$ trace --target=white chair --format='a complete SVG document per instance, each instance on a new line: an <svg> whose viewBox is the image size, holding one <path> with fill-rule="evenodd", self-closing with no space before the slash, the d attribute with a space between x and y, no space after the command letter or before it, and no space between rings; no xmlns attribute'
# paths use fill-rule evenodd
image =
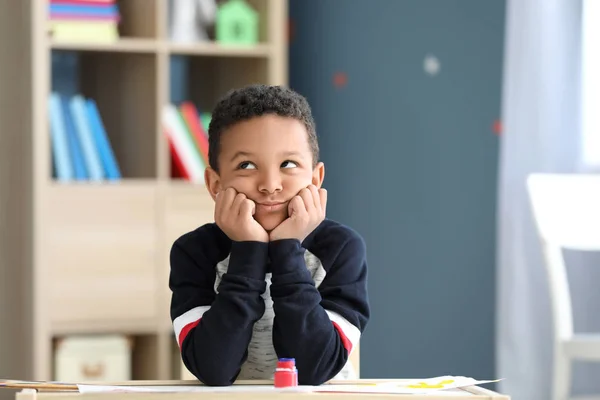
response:
<svg viewBox="0 0 600 400"><path fill-rule="evenodd" d="M552 396L552 400L566 400L570 398L571 378L572 360L600 361L600 334L574 334L570 289L562 249L571 249L581 251L600 251L600 175L552 174L533 174L528 177L527 186L535 220L539 234L548 277L552 311L554 336L554 366Z"/></svg>

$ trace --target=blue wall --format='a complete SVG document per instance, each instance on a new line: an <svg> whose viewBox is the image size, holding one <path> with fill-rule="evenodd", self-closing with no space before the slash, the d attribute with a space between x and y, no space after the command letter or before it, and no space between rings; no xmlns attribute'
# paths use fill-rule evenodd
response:
<svg viewBox="0 0 600 400"><path fill-rule="evenodd" d="M491 129L500 112L504 16L504 0L290 0L290 16L294 26L290 52L290 86L307 96L314 110L326 171L325 184L329 192L328 216L353 226L365 236L369 251L372 319L361 341L361 368L363 378L418 377L452 374L494 379L494 298L495 208L498 138ZM424 72L423 61L428 53L437 57L442 68L434 77ZM333 85L333 76L340 71L347 75L347 83L341 87Z"/></svg>

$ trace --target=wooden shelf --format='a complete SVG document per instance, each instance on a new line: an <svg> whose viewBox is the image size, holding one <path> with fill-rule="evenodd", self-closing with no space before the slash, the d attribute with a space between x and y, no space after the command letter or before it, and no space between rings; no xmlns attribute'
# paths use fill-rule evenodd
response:
<svg viewBox="0 0 600 400"><path fill-rule="evenodd" d="M102 187L134 188L141 187L154 187L159 183L159 179L149 178L145 179L125 178L124 179L111 181L107 180L100 181L98 182L86 180L67 182L59 182L53 179L48 179L48 186L51 188L63 188L67 190L71 190L71 188L79 188Z"/></svg>
<svg viewBox="0 0 600 400"><path fill-rule="evenodd" d="M191 44L169 43L166 45L167 49L171 54L182 55L216 56L231 57L268 57L271 53L272 47L267 44L259 44L251 46L245 46L223 45L211 42L209 43L197 43Z"/></svg>
<svg viewBox="0 0 600 400"><path fill-rule="evenodd" d="M79 41L49 40L49 48L56 50L65 50L85 52L110 52L133 53L153 53L157 52L160 46L156 40L146 39L122 38L114 42L93 42Z"/></svg>
<svg viewBox="0 0 600 400"><path fill-rule="evenodd" d="M272 51L272 47L267 44L259 44L250 46L224 45L215 42L183 43L177 43L166 41L159 41L148 39L142 39L122 38L113 42L68 41L51 39L48 41L50 49L57 50L65 50L83 52L155 53L159 51L166 51L172 54L181 55L222 56L227 57L268 57Z"/></svg>
<svg viewBox="0 0 600 400"><path fill-rule="evenodd" d="M117 320L101 320L89 322L80 322L80 321L56 323L51 325L50 329L52 336L60 336L86 334L106 334L117 333L126 335L153 334L157 332L154 318L144 320L131 320L127 321Z"/></svg>
<svg viewBox="0 0 600 400"><path fill-rule="evenodd" d="M175 379L172 355L176 345L170 323L169 255L174 239L214 219L214 202L203 185L171 178L169 146L162 128L161 111L166 105L175 103L171 61L184 58L190 67L184 74L187 99L204 112L211 111L217 100L230 89L253 83L287 85L287 0L247 0L260 14L259 44L252 46L229 46L212 42L188 44L171 42L168 35L168 0L118 0L121 13L120 39L110 44L48 38L48 0L13 1L0 15L1 65L0 80L6 84L0 99L11 106L0 108L0 131L9 133L0 147L0 181L0 276L11 276L10 284L0 282L0 300L12 307L0 310L0 321L12 321L18 315L19 325L0 325L0 354L16 362L4 372L19 379L52 380L53 341L59 336L74 334L119 333L136 336L136 377L147 379ZM94 99L123 178L118 180L59 182L53 179L53 153L48 98L54 90ZM72 70L58 74L55 62L68 62L73 59Z"/></svg>

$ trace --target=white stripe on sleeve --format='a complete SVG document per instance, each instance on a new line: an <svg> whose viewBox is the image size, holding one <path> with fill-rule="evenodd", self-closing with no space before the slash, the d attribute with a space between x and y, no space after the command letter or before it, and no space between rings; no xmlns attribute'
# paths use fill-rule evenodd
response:
<svg viewBox="0 0 600 400"><path fill-rule="evenodd" d="M353 350L359 342L361 335L360 330L339 314L335 312L329 310L325 310L329 317L331 321L335 324L341 329L344 336L351 344Z"/></svg>
<svg viewBox="0 0 600 400"><path fill-rule="evenodd" d="M179 340L180 335L182 331L185 327L191 323L198 321L202 317L204 313L210 309L210 306L200 306L189 310L175 319L173 322L175 337Z"/></svg>

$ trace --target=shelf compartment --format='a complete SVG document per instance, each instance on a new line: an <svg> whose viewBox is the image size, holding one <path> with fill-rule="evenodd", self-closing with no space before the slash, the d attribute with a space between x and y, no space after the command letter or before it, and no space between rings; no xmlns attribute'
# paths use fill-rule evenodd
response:
<svg viewBox="0 0 600 400"><path fill-rule="evenodd" d="M171 56L171 102L176 104L189 99L203 112L211 112L218 100L230 90L254 83L268 83L268 60L261 58L230 58L223 56L216 56L212 57L195 55L197 56Z"/></svg>
<svg viewBox="0 0 600 400"><path fill-rule="evenodd" d="M121 14L121 22L119 25L119 33L121 37L149 38L158 39L159 35L158 23L159 25L158 13L160 3L165 0L119 0L118 3Z"/></svg>
<svg viewBox="0 0 600 400"><path fill-rule="evenodd" d="M77 187L56 185L47 187L47 216L44 226L45 282L48 297L49 323L58 331L84 325L105 323L111 326L119 325L119 321L133 329L138 322L140 327L147 326L157 317L157 283L155 266L157 254L157 201L156 185L94 185Z"/></svg>
<svg viewBox="0 0 600 400"><path fill-rule="evenodd" d="M62 41L88 43L104 43L108 45L117 39L122 38L130 39L131 38L158 39L159 25L158 13L162 0L118 0L116 4L118 8L117 17L112 11L109 15L97 9L93 11L83 11L84 15L78 9L74 15L72 9L66 10L72 6L63 8L62 15L49 15L47 23L48 37L58 43ZM64 7L60 5L51 5L58 7ZM98 15L104 15L99 19Z"/></svg>
<svg viewBox="0 0 600 400"><path fill-rule="evenodd" d="M138 333L128 334L118 331L104 332L76 333L69 335L58 335L53 337L53 379L68 381L89 382L110 380L110 375L115 380L156 380L158 355L157 335ZM64 347L71 338L75 338L80 342L68 347ZM64 367L60 372L57 368L60 364Z"/></svg>
<svg viewBox="0 0 600 400"><path fill-rule="evenodd" d="M161 378L159 372L160 368L159 361L160 359L159 354L160 348L158 335L140 335L135 337L135 341L132 356L132 380L156 380Z"/></svg>
<svg viewBox="0 0 600 400"><path fill-rule="evenodd" d="M81 52L54 50L52 54L53 63L52 74L52 90L66 96L80 95L87 99L91 99L95 101L111 147L123 178L157 178L157 133L156 116L158 111L157 78L157 55L151 54L108 52Z"/></svg>
<svg viewBox="0 0 600 400"><path fill-rule="evenodd" d="M268 58L230 58L222 56L179 56L171 56L170 68L171 80L170 103L176 107L181 114L181 104L190 103L194 106L196 115L211 114L219 99L232 89L238 88L253 83L268 82L268 70L269 62ZM169 152L168 156L170 168L169 177L176 179L181 177L183 173L176 173L175 169L177 166L169 146L165 146ZM209 164L206 159L206 152L202 151L201 159L205 159L200 168L204 167ZM203 123L205 129L203 135L207 135L208 127ZM180 156L181 162L186 163L185 157ZM200 153L196 147L192 151L196 154ZM189 135L189 130L184 125L185 130Z"/></svg>
<svg viewBox="0 0 600 400"><path fill-rule="evenodd" d="M270 18L269 8L270 4L273 0L247 0L247 2L258 14L258 44L264 44L270 42L269 34ZM174 24L179 24L177 28L181 29L181 22L176 20L177 16L173 15L178 12L174 10L174 4L177 4L177 0L164 0L168 2L167 31L167 38L172 40L179 41L172 34L172 28ZM215 17L215 23L203 27L207 38L202 41L216 43L216 31L217 27L216 22L216 14ZM226 1L222 0L217 0L216 2L218 6L222 5ZM185 23L189 22L186 19ZM201 43L200 41L195 43ZM278 1L282 0L274 0Z"/></svg>

